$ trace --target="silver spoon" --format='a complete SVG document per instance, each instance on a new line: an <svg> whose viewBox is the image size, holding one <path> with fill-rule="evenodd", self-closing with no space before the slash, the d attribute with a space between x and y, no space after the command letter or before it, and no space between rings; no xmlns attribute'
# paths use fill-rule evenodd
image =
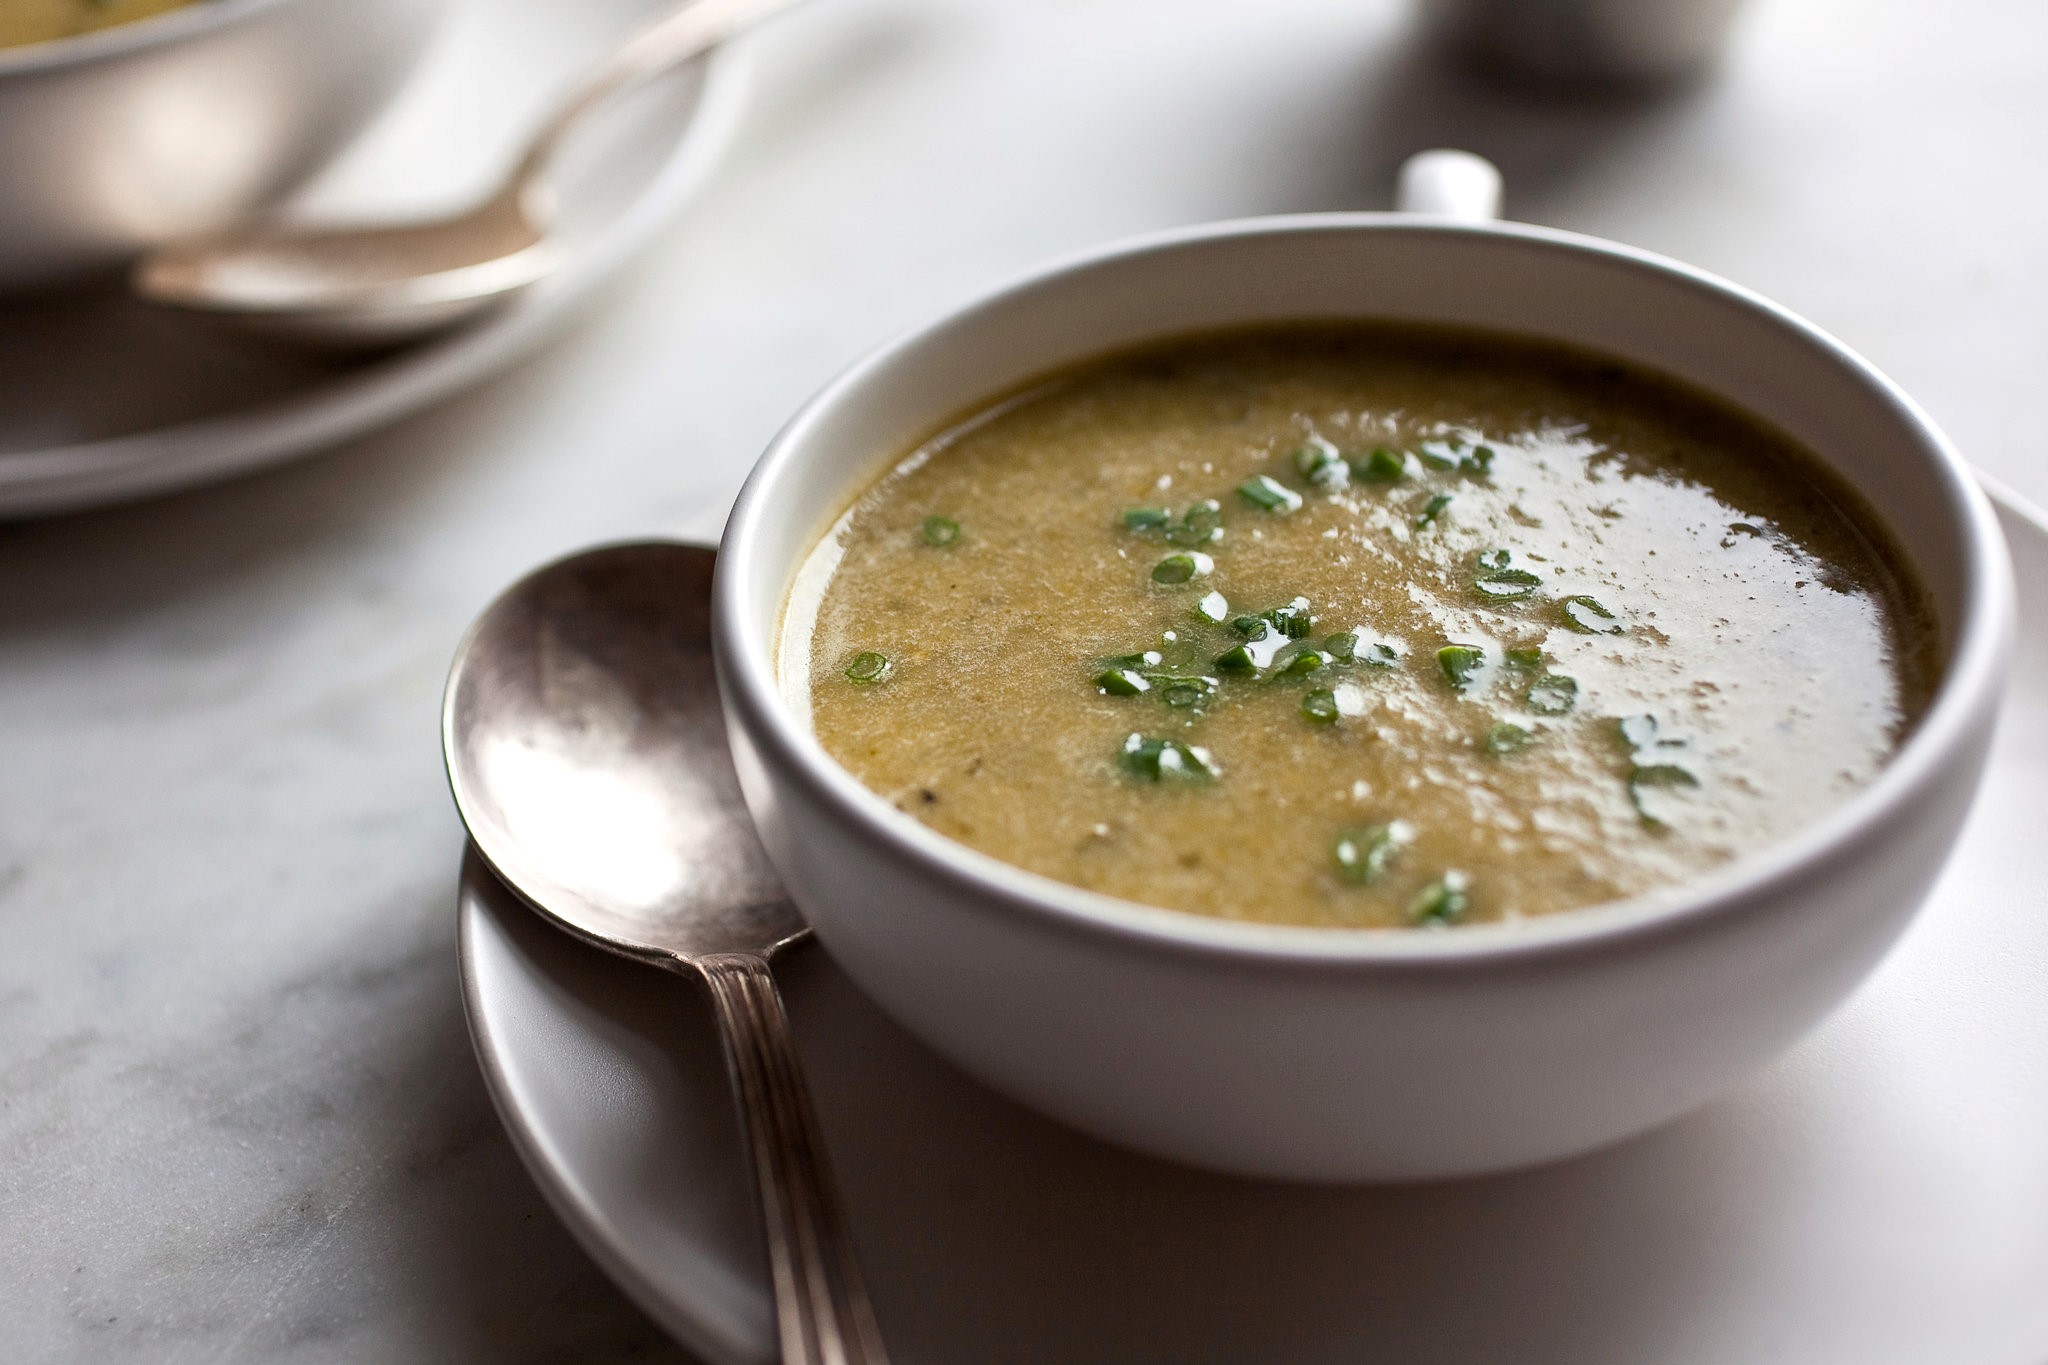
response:
<svg viewBox="0 0 2048 1365"><path fill-rule="evenodd" d="M705 981L710 988L758 1188L784 1365L887 1365L768 959L810 933L761 848L740 797L709 654L709 604L714 552L672 543L639 543L592 550L546 566L511 587L481 615L456 654L443 704L443 748L456 804L476 846L501 879L546 918L599 947Z"/></svg>
<svg viewBox="0 0 2048 1365"><path fill-rule="evenodd" d="M317 229L261 224L167 245L141 258L131 273L132 288L150 302L306 342L341 346L392 345L453 325L537 282L556 268L562 254L550 235L555 211L549 171L575 125L623 92L701 53L796 0L693 0L636 33L590 73L541 125L504 184L479 206L453 219L405 224Z"/></svg>

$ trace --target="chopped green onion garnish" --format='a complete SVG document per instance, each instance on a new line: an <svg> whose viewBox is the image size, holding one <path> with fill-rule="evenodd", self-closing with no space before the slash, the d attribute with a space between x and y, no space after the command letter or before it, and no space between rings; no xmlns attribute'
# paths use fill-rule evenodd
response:
<svg viewBox="0 0 2048 1365"><path fill-rule="evenodd" d="M955 543L959 538L961 531L959 524L951 518L935 514L925 518L922 524L922 537L927 545L935 547L946 547Z"/></svg>
<svg viewBox="0 0 2048 1365"><path fill-rule="evenodd" d="M1571 711L1576 703L1578 686L1574 678L1562 675L1547 674L1534 681L1525 694L1524 700L1528 707L1539 714L1558 715Z"/></svg>
<svg viewBox="0 0 2048 1365"><path fill-rule="evenodd" d="M1156 668L1163 662L1163 656L1159 651L1148 650L1142 652L1111 658L1104 661L1104 666L1111 668L1122 668L1138 670Z"/></svg>
<svg viewBox="0 0 2048 1365"><path fill-rule="evenodd" d="M1219 671L1227 673L1246 674L1259 672L1261 666L1258 660L1245 645L1238 645L1218 656L1215 661L1215 666Z"/></svg>
<svg viewBox="0 0 2048 1365"><path fill-rule="evenodd" d="M1149 680L1158 691L1165 704L1174 709L1197 709L1207 704L1213 696L1217 686L1216 680L1201 676L1175 676L1154 674Z"/></svg>
<svg viewBox="0 0 2048 1365"><path fill-rule="evenodd" d="M1335 662L1342 664L1349 664L1355 661L1360 638L1356 632L1347 631L1333 634L1325 638L1321 645L1324 653Z"/></svg>
<svg viewBox="0 0 2048 1365"><path fill-rule="evenodd" d="M1114 667L1097 675L1094 680L1099 691L1106 695L1124 697L1139 695L1149 690L1151 685L1142 674L1129 667Z"/></svg>
<svg viewBox="0 0 2048 1365"><path fill-rule="evenodd" d="M1427 887L1409 904L1409 918L1412 923L1418 925L1448 924L1463 916L1469 907L1468 880L1462 872L1448 870L1438 880Z"/></svg>
<svg viewBox="0 0 2048 1365"><path fill-rule="evenodd" d="M1276 670L1280 676L1292 677L1307 676L1321 671L1329 665L1329 657L1310 647L1301 649L1289 656Z"/></svg>
<svg viewBox="0 0 2048 1365"><path fill-rule="evenodd" d="M1440 669L1452 687L1461 689L1469 685L1485 662L1482 648L1466 645L1454 644L1439 648L1436 656Z"/></svg>
<svg viewBox="0 0 2048 1365"><path fill-rule="evenodd" d="M1120 751L1120 761L1125 770L1147 781L1156 782L1171 780L1203 780L1215 775L1215 765L1206 750L1174 740L1153 738L1133 733L1125 739Z"/></svg>
<svg viewBox="0 0 2048 1365"><path fill-rule="evenodd" d="M1213 499L1204 499L1193 504L1186 510L1179 523L1168 527L1165 532L1165 537L1169 543L1181 546L1195 546L1206 545L1221 537L1222 516L1220 503Z"/></svg>
<svg viewBox="0 0 2048 1365"><path fill-rule="evenodd" d="M1465 458L1462 464L1466 472L1475 472L1482 475L1490 473L1492 463L1495 458L1495 451L1489 446L1480 445L1474 448Z"/></svg>
<svg viewBox="0 0 2048 1365"><path fill-rule="evenodd" d="M1494 549L1481 552L1477 557L1478 567L1483 571L1491 572L1509 568L1511 561L1511 552L1505 549Z"/></svg>
<svg viewBox="0 0 2048 1365"><path fill-rule="evenodd" d="M1632 787L1640 786L1647 787L1655 786L1696 788L1700 785L1696 776L1689 770L1677 764L1665 763L1637 764L1632 768L1629 780Z"/></svg>
<svg viewBox="0 0 2048 1365"><path fill-rule="evenodd" d="M854 655L844 667L844 676L855 685L872 685L882 682L892 672L892 663L886 655L873 651L863 651Z"/></svg>
<svg viewBox="0 0 2048 1365"><path fill-rule="evenodd" d="M1452 501L1452 494L1438 494L1431 497L1425 505L1423 511L1414 519L1414 526L1419 529L1435 523Z"/></svg>
<svg viewBox="0 0 2048 1365"><path fill-rule="evenodd" d="M1273 630L1273 626L1266 616L1245 614L1237 617L1231 622L1231 630L1248 640L1256 641L1264 639Z"/></svg>
<svg viewBox="0 0 2048 1365"><path fill-rule="evenodd" d="M1329 690L1317 689L1305 694L1300 704L1300 710L1304 717L1315 724L1333 724L1339 719L1340 710L1335 693Z"/></svg>
<svg viewBox="0 0 2048 1365"><path fill-rule="evenodd" d="M1529 648L1514 648L1506 650L1503 655L1504 663L1509 667L1521 670L1534 670L1542 665L1543 656L1541 648L1531 647Z"/></svg>
<svg viewBox="0 0 2048 1365"><path fill-rule="evenodd" d="M1152 581L1161 585L1178 586L1207 575L1213 570L1213 562L1208 555L1195 552L1171 554L1159 561L1151 571Z"/></svg>
<svg viewBox="0 0 2048 1365"><path fill-rule="evenodd" d="M1501 722L1493 726L1484 737L1483 746L1487 753L1497 755L1513 754L1527 748L1536 741L1536 734L1522 727L1508 722Z"/></svg>
<svg viewBox="0 0 2048 1365"><path fill-rule="evenodd" d="M1439 470L1451 470L1460 467L1461 459L1456 443L1443 441L1425 441L1418 449L1418 456L1426 466Z"/></svg>
<svg viewBox="0 0 2048 1365"><path fill-rule="evenodd" d="M1532 594L1542 581L1538 575L1528 570L1509 568L1489 572L1474 581L1474 590L1483 596L1493 600L1518 600Z"/></svg>
<svg viewBox="0 0 2048 1365"><path fill-rule="evenodd" d="M1404 456L1386 447L1379 447L1362 457L1354 457L1351 463L1353 475L1363 483L1390 483L1402 479L1407 474L1407 462Z"/></svg>
<svg viewBox="0 0 2048 1365"><path fill-rule="evenodd" d="M1125 510L1121 516L1126 531L1141 532L1162 529L1168 526L1172 519L1170 509L1163 507L1133 507Z"/></svg>
<svg viewBox="0 0 2048 1365"><path fill-rule="evenodd" d="M1386 824L1343 830L1338 836L1333 847L1333 858L1341 878L1353 884L1368 885L1380 879L1412 837L1412 830L1405 822L1396 821Z"/></svg>
<svg viewBox="0 0 2048 1365"><path fill-rule="evenodd" d="M1285 635L1293 639L1304 638L1313 627L1314 621L1307 598L1297 596L1284 606L1273 609L1262 614L1269 620Z"/></svg>
<svg viewBox="0 0 2048 1365"><path fill-rule="evenodd" d="M1299 509L1303 503L1302 496L1267 475L1256 475L1240 484L1237 489L1238 494L1246 500L1268 512L1289 513Z"/></svg>
<svg viewBox="0 0 2048 1365"><path fill-rule="evenodd" d="M1568 628L1583 634L1618 634L1624 632L1624 627L1610 610L1591 596L1575 595L1564 599L1559 607L1561 621Z"/></svg>
<svg viewBox="0 0 2048 1365"><path fill-rule="evenodd" d="M1669 827L1670 821L1652 803L1666 807L1667 814L1674 801L1683 804L1683 798L1656 798L1655 793L1662 790L1699 788L1700 782L1691 771L1676 764L1666 763L1638 763L1631 768L1627 786L1630 800L1644 825L1661 830Z"/></svg>
<svg viewBox="0 0 2048 1365"><path fill-rule="evenodd" d="M1192 609L1192 614L1198 618L1212 624L1219 624L1225 620L1229 611L1228 602L1220 592L1211 592L1198 601Z"/></svg>
<svg viewBox="0 0 2048 1365"><path fill-rule="evenodd" d="M1318 438L1313 438L1292 452L1292 461L1298 473L1315 486L1330 491L1343 488L1349 480L1350 470L1346 462L1328 442Z"/></svg>

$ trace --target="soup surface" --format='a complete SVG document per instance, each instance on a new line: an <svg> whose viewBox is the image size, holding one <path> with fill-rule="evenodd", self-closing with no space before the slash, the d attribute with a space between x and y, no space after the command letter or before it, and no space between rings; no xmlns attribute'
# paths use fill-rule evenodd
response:
<svg viewBox="0 0 2048 1365"><path fill-rule="evenodd" d="M1326 926L1438 925L1531 916L1615 899L1697 875L1806 826L1879 771L1928 696L1938 667L1932 618L1883 525L1807 453L1744 415L1674 383L1577 351L1483 334L1412 328L1301 328L1200 337L1097 361L975 413L898 462L827 534L800 573L784 625L783 684L828 751L860 780L933 829L1017 866L1133 901L1232 918Z"/></svg>
<svg viewBox="0 0 2048 1365"><path fill-rule="evenodd" d="M0 0L0 48L50 41L138 20L188 5L194 0Z"/></svg>

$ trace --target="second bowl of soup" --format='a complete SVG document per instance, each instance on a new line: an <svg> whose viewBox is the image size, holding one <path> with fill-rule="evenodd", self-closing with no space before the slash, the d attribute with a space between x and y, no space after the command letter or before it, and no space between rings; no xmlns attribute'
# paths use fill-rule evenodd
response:
<svg viewBox="0 0 2048 1365"><path fill-rule="evenodd" d="M1111 249L1032 277L880 352L820 395L777 441L742 495L721 553L716 646L743 783L777 865L836 959L904 1024L996 1087L1110 1139L1203 1165L1293 1179L1413 1178L1499 1169L1588 1149L1681 1113L1776 1054L1858 981L1906 922L1954 837L1981 764L2002 668L2009 588L1989 509L1937 432L1868 365L1781 310L1671 262L1542 229L1360 215L1223 225Z"/></svg>

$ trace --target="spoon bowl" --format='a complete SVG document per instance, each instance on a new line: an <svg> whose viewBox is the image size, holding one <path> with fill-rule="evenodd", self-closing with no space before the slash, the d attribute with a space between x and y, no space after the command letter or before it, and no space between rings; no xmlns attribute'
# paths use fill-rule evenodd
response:
<svg viewBox="0 0 2048 1365"><path fill-rule="evenodd" d="M310 230L255 226L166 247L141 261L134 274L134 288L148 300L205 317L234 322L250 331L308 343L367 347L396 343L455 324L510 297L554 271L562 252L515 195L501 194L464 216L438 222Z"/></svg>
<svg viewBox="0 0 2048 1365"><path fill-rule="evenodd" d="M380 226L308 228L263 223L174 242L143 257L129 274L134 293L148 302L267 336L338 349L396 345L459 324L512 297L554 271L563 253L552 239L551 177L557 154L583 120L625 92L713 48L735 33L793 4L796 0L687 0L628 39L584 78L538 129L499 190L478 207L451 218Z"/></svg>
<svg viewBox="0 0 2048 1365"><path fill-rule="evenodd" d="M809 935L762 849L743 804L728 745L710 651L710 606L714 551L658 541L599 548L542 568L516 584L487 609L459 648L443 703L443 739L451 789L476 848L502 881L546 918L600 948L704 979L717 1014L761 1202L784 1365L886 1365L768 958Z"/></svg>
<svg viewBox="0 0 2048 1365"><path fill-rule="evenodd" d="M503 881L547 917L600 947L657 963L708 953L773 953L809 933L756 839L733 772L709 650L709 600L714 551L680 544L640 543L594 549L543 568L508 589L477 622L458 654L447 691L444 729L451 786L474 843Z"/></svg>

